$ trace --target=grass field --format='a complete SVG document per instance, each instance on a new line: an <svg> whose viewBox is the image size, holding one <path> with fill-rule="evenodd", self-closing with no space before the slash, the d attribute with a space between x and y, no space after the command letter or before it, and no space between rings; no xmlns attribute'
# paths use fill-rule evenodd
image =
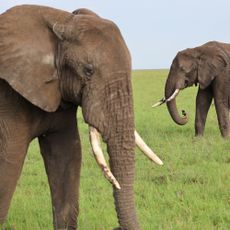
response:
<svg viewBox="0 0 230 230"><path fill-rule="evenodd" d="M204 138L194 138L194 117L196 88L190 88L181 93L178 97L178 107L187 111L191 117L188 124L182 127L173 123L164 105L155 109L150 108L153 103L162 98L167 70L133 71L133 84L136 128L146 141L164 161L164 167L156 166L136 150L136 169L135 192L137 210L142 230L165 229L198 229L202 230L217 229L230 229L230 141L221 139L218 127L214 107L212 106L208 116ZM48 184L43 165L36 141L33 141L24 166L23 173L20 179L10 208L7 225L19 230L52 230L52 215ZM88 130L81 117L81 111L79 111L79 121L83 152L83 163L81 179L79 230L110 230L117 225L116 215L114 209L111 186L104 178L91 155L91 151L88 141Z"/></svg>

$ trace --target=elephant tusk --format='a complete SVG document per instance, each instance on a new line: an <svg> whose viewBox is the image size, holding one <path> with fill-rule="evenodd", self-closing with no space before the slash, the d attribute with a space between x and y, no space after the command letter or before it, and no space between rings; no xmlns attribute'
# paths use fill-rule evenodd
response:
<svg viewBox="0 0 230 230"><path fill-rule="evenodd" d="M151 106L154 107L152 108L157 107L165 103L166 101L165 97L164 99L163 97L162 99L153 105Z"/></svg>
<svg viewBox="0 0 230 230"><path fill-rule="evenodd" d="M175 98L176 98L176 97L179 93L180 90L178 89L176 89L172 95L167 99L166 98L166 102L169 102Z"/></svg>
<svg viewBox="0 0 230 230"><path fill-rule="evenodd" d="M137 132L136 129L134 133L135 135L135 140L136 144L143 153L151 160L160 165L163 165L163 163L161 159L151 150L140 136Z"/></svg>
<svg viewBox="0 0 230 230"><path fill-rule="evenodd" d="M103 173L107 180L113 184L117 189L121 189L121 188L118 182L107 165L106 161L105 160L104 155L100 146L100 137L99 139L100 134L99 133L94 127L90 126L89 127L89 131L90 141L94 156L98 165L99 165L103 172Z"/></svg>
<svg viewBox="0 0 230 230"><path fill-rule="evenodd" d="M153 109L155 107L157 107L165 103L169 102L175 98L176 98L176 97L179 93L180 90L178 89L176 89L172 95L168 98L167 99L163 98L159 101L153 105L152 104Z"/></svg>

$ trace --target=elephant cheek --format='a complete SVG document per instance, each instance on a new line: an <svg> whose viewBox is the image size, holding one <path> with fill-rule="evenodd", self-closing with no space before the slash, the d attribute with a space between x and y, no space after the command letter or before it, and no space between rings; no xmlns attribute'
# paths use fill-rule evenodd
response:
<svg viewBox="0 0 230 230"><path fill-rule="evenodd" d="M60 89L63 101L70 102L76 105L81 105L82 103L83 85L81 79L74 74L73 73L69 68L65 67L65 69L63 66L63 69L61 73L60 82Z"/></svg>

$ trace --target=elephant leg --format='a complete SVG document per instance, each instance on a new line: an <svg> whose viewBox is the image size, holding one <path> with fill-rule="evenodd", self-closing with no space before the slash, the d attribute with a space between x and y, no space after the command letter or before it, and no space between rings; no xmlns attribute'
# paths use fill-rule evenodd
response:
<svg viewBox="0 0 230 230"><path fill-rule="evenodd" d="M217 117L218 119L219 128L222 136L224 137L228 137L230 134L230 125L229 114L228 101L227 97L226 99L221 98L217 96L218 97L214 97L215 106L216 110Z"/></svg>
<svg viewBox="0 0 230 230"><path fill-rule="evenodd" d="M78 202L79 198L80 169L81 165L81 150L80 141L75 118L67 121L63 119L59 122L69 122L65 127L41 136L39 138L39 142L41 151L44 161L50 187L52 199L54 229L77 229L77 218L79 211L79 206Z"/></svg>
<svg viewBox="0 0 230 230"><path fill-rule="evenodd" d="M27 136L26 130L22 128L18 128L17 124L13 125L9 124L5 121L1 120L0 123L0 224L3 224L7 216L11 200L16 187L17 181L21 173L26 153L28 148L29 142Z"/></svg>
<svg viewBox="0 0 230 230"><path fill-rule="evenodd" d="M204 129L208 112L212 101L213 96L212 91L210 87L206 88L207 89L202 90L199 88L196 99L196 106L195 125L195 136L202 136L204 132Z"/></svg>

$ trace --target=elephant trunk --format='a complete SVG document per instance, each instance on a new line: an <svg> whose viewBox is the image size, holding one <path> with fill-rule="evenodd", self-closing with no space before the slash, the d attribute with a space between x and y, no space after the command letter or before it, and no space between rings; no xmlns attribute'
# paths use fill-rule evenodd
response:
<svg viewBox="0 0 230 230"><path fill-rule="evenodd" d="M118 89L112 101L108 100L107 108L109 109L109 118L108 116L110 132L109 138L106 141L107 145L107 149L109 156L109 161L111 170L120 185L121 189L118 189L113 186L113 193L115 201L115 207L117 212L118 220L120 225L120 229L131 230L138 230L139 226L137 218L135 209L134 194L134 190L135 158L135 154L134 150L135 146L134 127L134 116L131 83L130 81L124 82L125 81L118 83Z"/></svg>
<svg viewBox="0 0 230 230"><path fill-rule="evenodd" d="M117 137L112 140L108 142L108 151L110 158L110 167L113 174L118 181L120 185L121 189L116 189L118 188L113 187L113 193L115 201L115 205L120 226L121 229L132 230L138 230L139 226L137 218L135 209L134 196L134 187L133 189L134 181L135 162L134 155L134 148L135 144L134 139L134 130L130 129L117 135Z"/></svg>
<svg viewBox="0 0 230 230"><path fill-rule="evenodd" d="M178 111L176 103L176 99L174 97L173 99L167 102L167 107L172 119L173 119L174 122L179 125L185 125L188 121L188 117L186 113L182 110L183 117L182 118L178 112ZM176 87L176 84L172 81L173 80L169 77L166 82L165 91L165 98L167 99L171 97L174 94L175 90L179 88L180 87Z"/></svg>
<svg viewBox="0 0 230 230"><path fill-rule="evenodd" d="M86 95L94 95L91 89L91 94L85 92L83 95L83 101L82 106L84 118L87 123L98 130L107 146L107 151L109 155L109 162L112 173L120 185L120 188L113 186L113 191L118 219L120 227L119 229L126 230L139 230L139 226L135 210L134 193L133 187L134 185L135 159L134 154L135 142L134 116L133 105L131 79L119 73L114 76L114 81L108 84L104 89L100 90L102 97L106 96L101 104L100 100L95 102L96 95L90 98Z"/></svg>

